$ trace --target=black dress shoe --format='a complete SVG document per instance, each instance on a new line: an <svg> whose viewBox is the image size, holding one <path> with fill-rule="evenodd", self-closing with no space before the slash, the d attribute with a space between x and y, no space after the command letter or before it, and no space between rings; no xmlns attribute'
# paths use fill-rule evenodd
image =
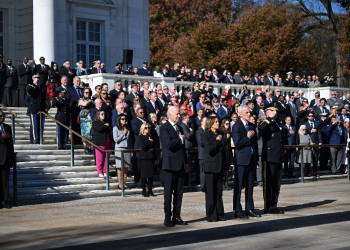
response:
<svg viewBox="0 0 350 250"><path fill-rule="evenodd" d="M219 218L218 221L226 221L226 219L224 218Z"/></svg>
<svg viewBox="0 0 350 250"><path fill-rule="evenodd" d="M173 218L172 222L175 226L176 224L179 225L187 225L187 222L183 221L181 217L176 217L178 218Z"/></svg>
<svg viewBox="0 0 350 250"><path fill-rule="evenodd" d="M259 218L262 216L257 214L252 210L249 211L247 211L246 214L248 217L248 218L251 217Z"/></svg>
<svg viewBox="0 0 350 250"><path fill-rule="evenodd" d="M149 192L149 196L155 197L158 196L153 193L154 192Z"/></svg>
<svg viewBox="0 0 350 250"><path fill-rule="evenodd" d="M2 207L4 208L11 209L13 207L11 205L7 204L3 204Z"/></svg>
<svg viewBox="0 0 350 250"><path fill-rule="evenodd" d="M235 218L244 219L248 218L247 217L243 212L244 211L236 211L235 214Z"/></svg>
<svg viewBox="0 0 350 250"><path fill-rule="evenodd" d="M89 154L88 149L89 148L84 148L84 152L86 156L87 155Z"/></svg>
<svg viewBox="0 0 350 250"><path fill-rule="evenodd" d="M217 222L217 220L207 219L207 222Z"/></svg>
<svg viewBox="0 0 350 250"><path fill-rule="evenodd" d="M173 225L172 221L168 220L164 220L164 226L169 227L174 227L174 223Z"/></svg>
<svg viewBox="0 0 350 250"><path fill-rule="evenodd" d="M273 208L275 209L270 209L269 212L271 214L284 214L284 211L281 210L277 208Z"/></svg>

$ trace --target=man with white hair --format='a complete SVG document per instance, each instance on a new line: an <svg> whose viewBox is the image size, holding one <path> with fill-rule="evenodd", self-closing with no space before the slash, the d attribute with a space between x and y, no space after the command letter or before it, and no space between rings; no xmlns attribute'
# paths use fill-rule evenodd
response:
<svg viewBox="0 0 350 250"><path fill-rule="evenodd" d="M327 103L330 107L337 106L339 107L337 108L341 108L343 105L343 104L342 100L338 97L337 98L337 93L336 91L332 91L331 94L331 99L330 97L327 101Z"/></svg>
<svg viewBox="0 0 350 250"><path fill-rule="evenodd" d="M185 174L189 169L186 155L185 142L185 137L181 126L176 125L178 124L180 116L180 111L178 107L173 106L168 109L167 116L169 117L167 122L160 127L160 138L162 147L163 163L162 167L164 179L164 208L165 216L164 225L167 227L172 227L176 224L181 225L187 225L186 221L183 221L180 215L183 195L183 189ZM171 206L173 200L173 211Z"/></svg>
<svg viewBox="0 0 350 250"><path fill-rule="evenodd" d="M69 60L66 60L64 64L64 67L61 69L60 74L62 75L66 75L68 79L68 87L72 87L73 85L73 78L76 77L75 69L71 69L70 66L71 65Z"/></svg>
<svg viewBox="0 0 350 250"><path fill-rule="evenodd" d="M299 112L301 105L302 107L302 102L304 99L303 94L304 96L304 92L300 89L298 92L298 97L295 101L295 105L297 106L298 113Z"/></svg>

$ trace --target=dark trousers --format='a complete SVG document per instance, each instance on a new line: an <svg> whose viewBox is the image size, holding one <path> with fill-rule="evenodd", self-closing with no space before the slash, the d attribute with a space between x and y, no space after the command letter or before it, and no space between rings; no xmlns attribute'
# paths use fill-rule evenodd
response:
<svg viewBox="0 0 350 250"><path fill-rule="evenodd" d="M284 171L286 176L290 176L293 175L294 170L294 166L296 150L294 149L288 148L290 149L286 149L285 159L284 162Z"/></svg>
<svg viewBox="0 0 350 250"><path fill-rule="evenodd" d="M10 167L9 165L5 163L5 165L0 165L0 203L0 207L3 205L7 204L8 200L9 192L9 183Z"/></svg>
<svg viewBox="0 0 350 250"><path fill-rule="evenodd" d="M199 159L199 163L200 179L200 185L202 190L205 186L205 173L203 171L203 167L204 161L203 159Z"/></svg>
<svg viewBox="0 0 350 250"><path fill-rule="evenodd" d="M224 218L224 208L222 196L223 192L223 173L221 172L219 173L205 173L206 193L205 191L206 207L206 212L207 220L218 220Z"/></svg>
<svg viewBox="0 0 350 250"><path fill-rule="evenodd" d="M77 123L77 118L79 114L79 111L78 113L72 112L71 115L71 129L72 129L79 134L81 134L81 131L80 124ZM80 144L82 143L81 138L77 136L74 134L73 133L74 140L74 144Z"/></svg>
<svg viewBox="0 0 350 250"><path fill-rule="evenodd" d="M24 102L26 94L26 86L28 85L22 84L20 85L19 86L19 107L24 107L26 106Z"/></svg>
<svg viewBox="0 0 350 250"><path fill-rule="evenodd" d="M40 114L35 113L31 113L30 116L31 125L33 137L34 142L40 142L40 115L42 116L42 129L44 132L44 127L45 119L44 115Z"/></svg>
<svg viewBox="0 0 350 250"><path fill-rule="evenodd" d="M152 189L153 187L153 177L141 177L141 186L143 190L144 193L146 190L146 181L148 184L148 193L153 193Z"/></svg>
<svg viewBox="0 0 350 250"><path fill-rule="evenodd" d="M4 94L3 105L9 107L13 106L12 105L12 92L11 87L5 87L4 90Z"/></svg>
<svg viewBox="0 0 350 250"><path fill-rule="evenodd" d="M263 156L259 155L259 168L256 169L256 178L259 185L263 185L263 170L262 157Z"/></svg>
<svg viewBox="0 0 350 250"><path fill-rule="evenodd" d="M184 167L182 167L180 171L163 170L164 182L164 205L165 219L170 221L171 217L171 216L173 212L173 217L180 217L182 201L183 193L184 182L184 178L185 174ZM173 201L173 211L171 211L171 204ZM173 195L173 200L172 198Z"/></svg>
<svg viewBox="0 0 350 250"><path fill-rule="evenodd" d="M254 181L256 164L253 159L252 157L249 164L250 165L237 165L235 168L235 182L234 186L233 209L236 211L242 211L242 208L240 200L241 200L241 193L243 185L245 185L245 211L249 211L254 209L253 194Z"/></svg>
<svg viewBox="0 0 350 250"><path fill-rule="evenodd" d="M315 147L316 148L313 148L312 156L313 168L313 173L317 173L318 167L318 159L319 149Z"/></svg>
<svg viewBox="0 0 350 250"><path fill-rule="evenodd" d="M19 105L18 92L19 94L18 89L19 88L14 88L11 90L12 96L12 107L18 107Z"/></svg>
<svg viewBox="0 0 350 250"><path fill-rule="evenodd" d="M330 149L325 147L322 147L320 150L320 170L326 170L328 167L328 161L330 153Z"/></svg>
<svg viewBox="0 0 350 250"><path fill-rule="evenodd" d="M68 129L67 129L62 126L58 124L57 125L57 145L59 149L64 148L66 148L68 137ZM68 122L60 122L62 123L67 126L68 126Z"/></svg>
<svg viewBox="0 0 350 250"><path fill-rule="evenodd" d="M278 199L280 191L281 181L282 165L281 163L265 162L264 175L264 200L265 204L264 208L267 212L269 209L273 209L277 207Z"/></svg>

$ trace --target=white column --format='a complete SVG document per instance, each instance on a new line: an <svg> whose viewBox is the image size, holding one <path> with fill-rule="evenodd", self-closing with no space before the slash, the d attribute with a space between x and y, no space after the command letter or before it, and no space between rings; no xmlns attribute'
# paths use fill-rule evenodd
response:
<svg viewBox="0 0 350 250"><path fill-rule="evenodd" d="M36 63L39 63L39 59L42 55L46 60L45 64L51 65L51 61L55 61L55 38L54 5L55 0L33 0L33 36L34 58Z"/></svg>

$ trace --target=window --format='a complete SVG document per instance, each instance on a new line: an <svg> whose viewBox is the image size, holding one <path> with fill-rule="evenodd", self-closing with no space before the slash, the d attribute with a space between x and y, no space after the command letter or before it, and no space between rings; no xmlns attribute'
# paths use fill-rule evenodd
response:
<svg viewBox="0 0 350 250"><path fill-rule="evenodd" d="M77 53L77 60L83 60L86 66L89 68L93 66L93 62L97 60L102 60L101 55L102 57L102 44L101 39L102 41L101 30L101 23L88 21L77 21L76 26L76 35L77 45L76 49Z"/></svg>
<svg viewBox="0 0 350 250"><path fill-rule="evenodd" d="M4 24L3 22L4 20L3 15L4 17L3 11L0 11L0 54L3 55L4 51Z"/></svg>

